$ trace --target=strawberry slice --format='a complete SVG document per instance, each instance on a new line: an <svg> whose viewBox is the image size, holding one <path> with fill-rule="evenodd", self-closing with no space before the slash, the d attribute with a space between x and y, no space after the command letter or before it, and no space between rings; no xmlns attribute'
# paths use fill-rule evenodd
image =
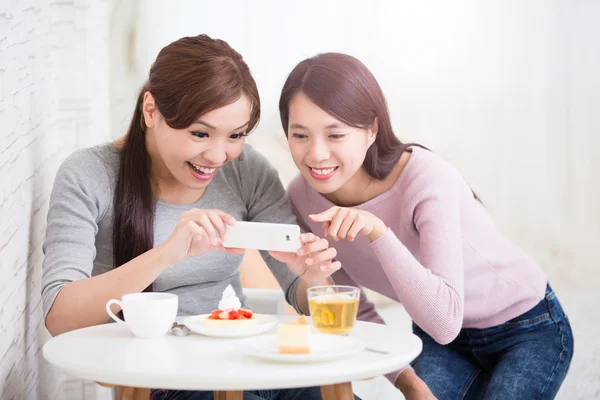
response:
<svg viewBox="0 0 600 400"><path fill-rule="evenodd" d="M220 312L219 317L219 319L226 320L232 319L230 317L230 313L226 311L222 311L224 312Z"/></svg>
<svg viewBox="0 0 600 400"><path fill-rule="evenodd" d="M245 309L241 308L237 311L233 310L223 311L218 310L214 310L208 318L208 319L221 320L241 320L252 319L253 315L252 311Z"/></svg>

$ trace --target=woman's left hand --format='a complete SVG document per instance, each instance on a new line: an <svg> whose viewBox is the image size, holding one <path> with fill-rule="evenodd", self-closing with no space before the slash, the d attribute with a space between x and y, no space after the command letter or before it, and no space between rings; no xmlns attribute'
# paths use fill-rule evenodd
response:
<svg viewBox="0 0 600 400"><path fill-rule="evenodd" d="M399 389L403 394L406 400L437 400L437 399L423 380L419 377L416 374L412 368L407 368L398 376L395 382L395 387Z"/></svg>
<svg viewBox="0 0 600 400"><path fill-rule="evenodd" d="M358 235L362 235L368 238L372 242L379 238L386 232L387 228L385 224L376 216L366 211L350 208L335 206L319 214L312 214L308 216L315 222L322 222L323 231L325 236L328 236L335 240L346 239L352 242Z"/></svg>
<svg viewBox="0 0 600 400"><path fill-rule="evenodd" d="M332 273L340 269L341 265L340 261L333 261L337 253L336 248L330 248L327 240L318 237L311 233L305 233L300 236L302 246L296 253L269 251L270 255L279 261L287 263L290 269L310 285L322 285Z"/></svg>

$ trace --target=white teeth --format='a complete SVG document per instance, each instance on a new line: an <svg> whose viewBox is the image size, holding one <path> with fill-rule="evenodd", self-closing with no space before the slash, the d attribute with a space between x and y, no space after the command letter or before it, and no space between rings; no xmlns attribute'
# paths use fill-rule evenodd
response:
<svg viewBox="0 0 600 400"><path fill-rule="evenodd" d="M215 168L209 168L198 166L192 163L190 163L195 170L201 172L205 174L210 174L214 172L215 170Z"/></svg>
<svg viewBox="0 0 600 400"><path fill-rule="evenodd" d="M319 169L311 168L312 171L319 175L327 175L331 173L335 170L335 168Z"/></svg>

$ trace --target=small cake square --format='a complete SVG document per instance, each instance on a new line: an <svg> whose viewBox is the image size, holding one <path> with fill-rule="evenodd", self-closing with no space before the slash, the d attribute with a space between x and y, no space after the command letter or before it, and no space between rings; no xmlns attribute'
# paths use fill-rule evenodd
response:
<svg viewBox="0 0 600 400"><path fill-rule="evenodd" d="M278 352L281 354L310 354L310 335L311 333L310 326L304 316L303 316L289 323L280 323L277 330L278 344Z"/></svg>

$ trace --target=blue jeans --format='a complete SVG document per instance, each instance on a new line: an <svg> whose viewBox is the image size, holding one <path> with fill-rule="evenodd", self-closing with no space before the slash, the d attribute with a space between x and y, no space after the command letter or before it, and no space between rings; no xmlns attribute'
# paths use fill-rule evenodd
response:
<svg viewBox="0 0 600 400"><path fill-rule="evenodd" d="M438 400L471 399L534 399L539 400L554 399L568 371L574 351L574 340L570 324L555 294L548 284L544 299L531 309L518 317L498 326L484 329L463 328L456 339L448 345L440 345L413 322L413 332L423 340L423 351L412 364L417 375L424 380Z"/></svg>
<svg viewBox="0 0 600 400"><path fill-rule="evenodd" d="M244 391L244 400L321 400L321 393L319 387L307 387L307 388L272 390ZM151 400L214 400L214 396L213 392L203 391L199 391L153 390ZM356 395L355 400L361 400Z"/></svg>

